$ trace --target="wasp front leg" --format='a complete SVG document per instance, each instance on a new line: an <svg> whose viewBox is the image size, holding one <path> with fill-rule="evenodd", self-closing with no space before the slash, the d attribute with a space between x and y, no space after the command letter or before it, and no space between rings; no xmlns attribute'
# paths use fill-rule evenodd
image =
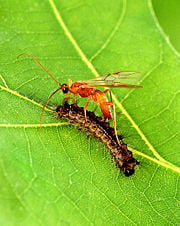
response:
<svg viewBox="0 0 180 226"><path fill-rule="evenodd" d="M73 99L72 100L73 105L75 101L74 100L77 95L74 94L71 98L70 96L65 98L64 98L62 102L62 103L64 107L64 102L68 100L69 100Z"/></svg>
<svg viewBox="0 0 180 226"><path fill-rule="evenodd" d="M69 93L65 95L68 95L68 97L64 98L62 103L64 107L64 102L68 100L72 99L72 103L73 105L75 101L74 100L75 96L77 96L77 94L73 94L72 98L71 96L70 98L71 93ZM68 82L70 88L72 84L72 81L69 77Z"/></svg>

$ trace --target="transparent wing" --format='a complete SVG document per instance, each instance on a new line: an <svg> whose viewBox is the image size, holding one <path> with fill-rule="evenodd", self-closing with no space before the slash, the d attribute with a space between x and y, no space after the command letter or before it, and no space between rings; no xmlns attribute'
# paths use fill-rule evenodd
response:
<svg viewBox="0 0 180 226"><path fill-rule="evenodd" d="M91 86L97 87L98 86L115 87L122 87L122 85L127 86L124 88L128 88L128 83L130 84L131 83L137 82L141 74L139 72L131 71L120 71L122 72L118 72L112 73L98 77L92 79L86 80L84 81ZM129 85L129 86L133 88L132 86L137 86L135 85Z"/></svg>

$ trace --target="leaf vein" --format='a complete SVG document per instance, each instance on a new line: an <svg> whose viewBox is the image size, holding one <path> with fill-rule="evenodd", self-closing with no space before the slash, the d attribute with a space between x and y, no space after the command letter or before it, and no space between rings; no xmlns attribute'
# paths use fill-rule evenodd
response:
<svg viewBox="0 0 180 226"><path fill-rule="evenodd" d="M40 124L0 124L0 128L40 128ZM55 123L41 124L41 127L56 127L64 125L68 125L70 123L66 122L61 122L59 123Z"/></svg>
<svg viewBox="0 0 180 226"><path fill-rule="evenodd" d="M151 14L155 24L160 33L170 48L175 55L179 57L178 58L180 57L180 53L176 50L170 41L168 36L166 36L166 35L161 27L155 14L154 11L152 4L152 1L150 0L148 0L148 5L150 13Z"/></svg>
<svg viewBox="0 0 180 226"><path fill-rule="evenodd" d="M120 26L124 18L126 10L126 0L123 0L123 3L122 12L117 22L112 30L112 31L104 43L99 49L89 60L91 62L105 49L113 37L116 32Z"/></svg>
<svg viewBox="0 0 180 226"><path fill-rule="evenodd" d="M35 179L37 176L37 175L35 171L34 172L33 163L32 156L30 142L27 134L25 129L24 128L24 132L27 143L27 147L28 151L29 159L30 166L32 170L34 177Z"/></svg>
<svg viewBox="0 0 180 226"><path fill-rule="evenodd" d="M30 99L27 97L20 94L16 91L9 88L7 88L3 86L0 85L0 88L5 91L14 95L31 103L41 108L43 107L43 106L35 101ZM52 112L52 110L48 108L45 108L46 111Z"/></svg>
<svg viewBox="0 0 180 226"><path fill-rule="evenodd" d="M0 73L0 77L6 88L8 88L8 86L5 80L1 74Z"/></svg>

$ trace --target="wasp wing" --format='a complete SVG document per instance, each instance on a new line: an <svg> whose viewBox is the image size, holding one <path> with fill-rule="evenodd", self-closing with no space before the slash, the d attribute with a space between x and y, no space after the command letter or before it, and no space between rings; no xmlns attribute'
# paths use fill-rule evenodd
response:
<svg viewBox="0 0 180 226"><path fill-rule="evenodd" d="M138 78L140 77L140 73L139 72L131 71L120 71L122 72L118 72L112 73L98 77L92 79L86 80L85 81L89 86L94 87L114 87L131 88L140 88L143 86L140 86L128 84L127 83L137 82Z"/></svg>
<svg viewBox="0 0 180 226"><path fill-rule="evenodd" d="M88 85L82 85L81 88L88 88L103 87L118 88L129 88L127 89L132 88L143 88L143 86L134 85L128 84L107 84L99 85L101 84L97 85L90 85L86 84Z"/></svg>

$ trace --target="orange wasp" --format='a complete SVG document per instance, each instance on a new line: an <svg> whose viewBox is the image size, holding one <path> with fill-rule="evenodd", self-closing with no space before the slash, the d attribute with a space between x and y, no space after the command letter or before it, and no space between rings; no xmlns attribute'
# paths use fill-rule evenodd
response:
<svg viewBox="0 0 180 226"><path fill-rule="evenodd" d="M119 144L120 144L120 142L117 134L116 123L116 116L115 107L112 100L112 95L110 90L109 87L118 88L118 87L123 88L143 88L143 86L140 86L128 84L121 84L122 80L133 79L139 74L141 74L139 72L129 71L123 71L112 73L91 79L90 79L83 81L77 81L73 83L72 82L70 78L68 81L69 85L65 84L61 84L47 71L35 57L31 55L26 53L21 53L18 57L22 55L26 55L34 59L49 76L57 83L60 87L52 93L44 104L42 110L40 120L40 126L44 110L47 104L54 94L58 92L60 90L62 90L63 94L67 95L70 94L69 96L63 99L63 103L64 105L64 101L72 99L74 104L74 98L78 95L84 98L87 98L87 102L85 106L84 105L84 109L85 119L86 117L86 110L91 99L99 106L101 111L103 115L104 120L109 119L107 120L112 120L112 115L111 111L110 106L112 106L113 112L113 123L115 131L116 138ZM101 91L97 89L94 88L96 87L107 87L106 91ZM112 101L109 102L106 96L107 91L108 93L109 91L110 99ZM73 95L70 97L71 93Z"/></svg>

